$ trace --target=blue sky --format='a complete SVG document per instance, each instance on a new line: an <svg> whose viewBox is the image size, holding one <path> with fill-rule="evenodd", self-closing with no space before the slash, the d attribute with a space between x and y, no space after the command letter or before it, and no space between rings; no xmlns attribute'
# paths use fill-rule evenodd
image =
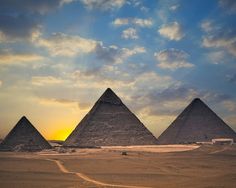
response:
<svg viewBox="0 0 236 188"><path fill-rule="evenodd" d="M4 137L22 115L26 115L39 130L49 139L64 139L79 122L107 87L111 88L120 96L123 101L157 137L195 97L199 97L204 101L236 131L236 66L235 62L236 56L236 0L209 0L205 1L191 0L186 1L176 0L45 0L38 1L34 0L1 0L0 6L0 137Z"/></svg>

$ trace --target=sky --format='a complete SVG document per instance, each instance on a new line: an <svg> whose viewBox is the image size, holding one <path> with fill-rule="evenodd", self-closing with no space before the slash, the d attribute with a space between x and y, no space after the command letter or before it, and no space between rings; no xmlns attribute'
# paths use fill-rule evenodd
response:
<svg viewBox="0 0 236 188"><path fill-rule="evenodd" d="M236 0L209 0L205 1L193 0L39 0L0 0L0 138L4 138L22 116L27 116L34 126L48 139L65 139L90 109L105 90L110 87L137 116L155 136L159 136L188 104L196 97L200 98L207 104L236 131Z"/></svg>

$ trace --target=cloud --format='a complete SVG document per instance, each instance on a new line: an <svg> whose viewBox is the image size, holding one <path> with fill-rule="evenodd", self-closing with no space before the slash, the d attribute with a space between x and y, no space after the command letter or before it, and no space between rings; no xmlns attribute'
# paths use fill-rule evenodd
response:
<svg viewBox="0 0 236 188"><path fill-rule="evenodd" d="M127 18L119 18L115 19L112 23L113 25L118 26L128 25L129 23L129 19Z"/></svg>
<svg viewBox="0 0 236 188"><path fill-rule="evenodd" d="M54 98L39 98L39 103L45 105L50 105L48 106L54 105L59 106L57 105L62 106L60 105L65 106L74 106L74 105L78 107L79 107L78 101L71 100L67 99L63 99L59 98L60 99Z"/></svg>
<svg viewBox="0 0 236 188"><path fill-rule="evenodd" d="M205 20L200 24L202 25L200 25L202 30L205 32L210 32L214 30L215 29L211 20Z"/></svg>
<svg viewBox="0 0 236 188"><path fill-rule="evenodd" d="M108 10L112 10L119 9L124 5L126 1L124 0L98 0L100 1L96 0L80 0L81 3L87 8L91 10L94 9L98 9L106 11Z"/></svg>
<svg viewBox="0 0 236 188"><path fill-rule="evenodd" d="M222 103L225 109L230 112L236 112L236 102L232 100L226 100L222 101Z"/></svg>
<svg viewBox="0 0 236 188"><path fill-rule="evenodd" d="M116 18L112 23L113 25L117 27L127 25L131 24L129 25L132 25L142 27L151 27L153 25L153 21L150 19L133 18Z"/></svg>
<svg viewBox="0 0 236 188"><path fill-rule="evenodd" d="M169 8L169 10L174 11L178 10L180 6L179 4L174 4L176 5L171 5Z"/></svg>
<svg viewBox="0 0 236 188"><path fill-rule="evenodd" d="M122 55L122 56L126 58L137 54L144 53L146 52L146 49L143 47L139 46L135 46L133 49L123 48L121 49Z"/></svg>
<svg viewBox="0 0 236 188"><path fill-rule="evenodd" d="M209 34L203 37L202 45L207 48L211 48L218 49L226 50L229 53L234 56L236 56L236 30L231 30L223 29L219 31L215 31L215 30Z"/></svg>
<svg viewBox="0 0 236 188"><path fill-rule="evenodd" d="M215 64L220 64L225 63L226 58L225 57L225 52L223 51L213 51L215 52L210 52L207 54L208 58L210 61L210 63Z"/></svg>
<svg viewBox="0 0 236 188"><path fill-rule="evenodd" d="M170 85L176 83L178 83L177 82L173 80L170 76L166 76L160 75L153 71L148 71L143 73L135 79L135 83L133 84L134 90L140 89L141 90L146 88L148 92L148 90L150 90L152 91L153 89L158 88L160 90L164 89Z"/></svg>
<svg viewBox="0 0 236 188"><path fill-rule="evenodd" d="M130 95L130 102L134 107L135 111L139 113L146 114L146 116L176 116L196 97L200 98L205 101L209 104L215 104L219 103L220 104L230 99L230 97L226 95L220 93L212 92L191 87L173 79L173 78L165 76L160 76L160 78L153 81L159 84L150 84L145 87L139 85L138 84L136 88L132 88L133 92ZM151 78L146 80L144 83L148 83L152 82L153 77L151 75ZM137 79L136 83L139 83L139 79L142 79L143 75L142 75Z"/></svg>
<svg viewBox="0 0 236 188"><path fill-rule="evenodd" d="M25 15L0 15L0 41L5 42L13 42L17 40L26 39L32 39L33 36L40 30L40 26L39 21L37 18L33 18L29 16Z"/></svg>
<svg viewBox="0 0 236 188"><path fill-rule="evenodd" d="M229 82L232 83L236 84L236 74L232 74L234 75L227 75L226 77Z"/></svg>
<svg viewBox="0 0 236 188"><path fill-rule="evenodd" d="M139 54L145 53L146 51L147 50L143 47L139 46L135 46L135 47L131 49L125 48L119 48L116 46L112 46L106 47L102 45L104 44L99 44L101 45L97 45L97 47L95 51L96 55L98 59L103 60L107 63L110 64L119 64L123 63L124 60L132 56Z"/></svg>
<svg viewBox="0 0 236 188"><path fill-rule="evenodd" d="M224 8L227 12L228 13L234 13L232 14L236 13L236 1L234 0L220 0L218 1L220 6L220 7Z"/></svg>
<svg viewBox="0 0 236 188"><path fill-rule="evenodd" d="M7 52L0 52L0 64L16 64L20 63L31 62L41 61L45 58L37 54L25 53L18 53L10 51L5 51Z"/></svg>
<svg viewBox="0 0 236 188"><path fill-rule="evenodd" d="M63 82L64 81L60 79L52 76L33 76L31 80L31 83L34 85L39 86L50 85L59 84Z"/></svg>
<svg viewBox="0 0 236 188"><path fill-rule="evenodd" d="M35 0L23 0L19 1L9 0L1 0L0 5L1 9L0 7L1 12L5 13L6 12L13 12L11 11L23 13L25 12L34 13L38 13L43 14L47 13L52 10L61 6L64 4L72 2L72 0L39 0L41 1Z"/></svg>
<svg viewBox="0 0 236 188"><path fill-rule="evenodd" d="M208 48L214 52L210 52L208 56L210 57L209 59L213 61L213 63L217 64L221 62L224 62L226 55L230 54L235 57L236 55L236 30L230 25L225 24L221 22L221 23L214 22L211 20L206 20L201 23L201 27L204 32L205 32L203 36L202 37L202 46L206 48Z"/></svg>
<svg viewBox="0 0 236 188"><path fill-rule="evenodd" d="M174 23L167 24L162 26L158 31L160 35L164 37L170 39L168 40L173 40L177 41L181 40L184 36L186 34L184 34L180 25L178 22L172 22Z"/></svg>
<svg viewBox="0 0 236 188"><path fill-rule="evenodd" d="M132 21L133 24L141 27L150 27L154 24L153 23L151 19L146 19L134 18Z"/></svg>
<svg viewBox="0 0 236 188"><path fill-rule="evenodd" d="M19 40L31 40L36 33L40 32L41 28L42 15L43 15L62 6L67 3L70 3L74 0L39 0L41 1L35 0L23 0L19 1L9 0L2 0L0 3L0 42L15 42Z"/></svg>
<svg viewBox="0 0 236 188"><path fill-rule="evenodd" d="M189 56L186 52L176 49L170 48L172 49L168 49L158 52L157 52L153 55L157 58L156 59L158 62L157 66L163 69L175 70L181 68L190 68L195 66L187 61L187 60Z"/></svg>
<svg viewBox="0 0 236 188"><path fill-rule="evenodd" d="M46 38L39 38L34 41L35 45L46 48L52 56L63 56L72 57L78 55L94 52L99 42L94 40L90 39L83 38L77 35L69 35L62 33L53 33L50 37Z"/></svg>

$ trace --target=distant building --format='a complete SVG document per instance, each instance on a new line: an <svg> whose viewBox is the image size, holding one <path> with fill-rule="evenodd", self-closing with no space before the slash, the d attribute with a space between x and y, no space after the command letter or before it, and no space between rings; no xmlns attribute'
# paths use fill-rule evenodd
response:
<svg viewBox="0 0 236 188"><path fill-rule="evenodd" d="M216 138L230 138L236 141L236 134L233 129L232 129L219 117L202 101L198 98L195 98L184 110L173 122L163 133L159 136L158 141L159 144L184 144L206 142L210 142Z"/></svg>
<svg viewBox="0 0 236 188"><path fill-rule="evenodd" d="M123 103L117 95L109 88L108 88L98 100L93 107L88 113L81 121L75 129L68 137L65 141L63 145L69 147L86 147L109 146L113 146L144 145L150 145L158 143L156 139L152 134L141 122Z"/></svg>
<svg viewBox="0 0 236 188"><path fill-rule="evenodd" d="M1 142L0 147L0 151L37 151L45 149L50 149L51 147L50 145L30 122L25 116L23 116L9 133L3 141Z"/></svg>

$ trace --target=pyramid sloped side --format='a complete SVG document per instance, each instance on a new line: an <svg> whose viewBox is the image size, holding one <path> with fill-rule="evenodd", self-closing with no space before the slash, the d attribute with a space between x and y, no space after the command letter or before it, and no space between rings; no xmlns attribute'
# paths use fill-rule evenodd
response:
<svg viewBox="0 0 236 188"><path fill-rule="evenodd" d="M50 149L51 147L50 145L38 131L26 118L22 118L16 125L9 133L0 145L0 149L2 150L11 151L18 150L35 151L45 149Z"/></svg>
<svg viewBox="0 0 236 188"><path fill-rule="evenodd" d="M117 146L121 145L125 146L130 145L152 145L157 143L156 138L152 134L139 120L122 102L119 104L109 103L98 100L98 101L91 110L84 118L75 129L71 134L65 141L63 145L65 146L84 147L109 146Z"/></svg>
<svg viewBox="0 0 236 188"><path fill-rule="evenodd" d="M164 132L159 136L158 141L159 144L181 144L185 143L204 142L209 142L215 138L233 138L236 142L236 133L219 117L205 104L201 101L194 101L182 112Z"/></svg>

